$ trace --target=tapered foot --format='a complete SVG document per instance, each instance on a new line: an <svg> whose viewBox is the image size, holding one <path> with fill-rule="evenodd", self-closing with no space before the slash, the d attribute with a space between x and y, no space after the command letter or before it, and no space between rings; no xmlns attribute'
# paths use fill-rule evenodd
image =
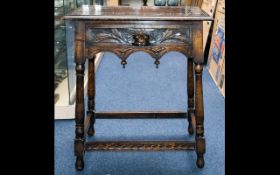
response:
<svg viewBox="0 0 280 175"><path fill-rule="evenodd" d="M87 131L88 136L93 136L95 133L95 131L93 127L89 127L88 132Z"/></svg>
<svg viewBox="0 0 280 175"><path fill-rule="evenodd" d="M77 157L76 160L75 166L77 171L82 171L84 167L84 162L83 157Z"/></svg>
<svg viewBox="0 0 280 175"><path fill-rule="evenodd" d="M204 160L203 156L199 156L197 159L196 164L198 168L203 168L204 166Z"/></svg>

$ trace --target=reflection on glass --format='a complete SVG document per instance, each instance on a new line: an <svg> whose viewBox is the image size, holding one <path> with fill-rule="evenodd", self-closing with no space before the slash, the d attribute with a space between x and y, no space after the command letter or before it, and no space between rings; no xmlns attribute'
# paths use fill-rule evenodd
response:
<svg viewBox="0 0 280 175"><path fill-rule="evenodd" d="M157 6L165 6L166 2L166 0L154 0L154 5Z"/></svg>
<svg viewBox="0 0 280 175"><path fill-rule="evenodd" d="M76 1L74 0L55 0L54 3L54 34L55 32L54 39L54 64L55 70L54 74L55 98L55 104L58 105L68 105L69 103L68 77L68 67L67 63L66 42L66 32L63 17L66 13L75 8L76 8Z"/></svg>
<svg viewBox="0 0 280 175"><path fill-rule="evenodd" d="M95 4L98 5L104 5L104 1L102 0L95 0Z"/></svg>
<svg viewBox="0 0 280 175"><path fill-rule="evenodd" d="M179 0L167 0L167 5L170 6L178 6L179 2Z"/></svg>

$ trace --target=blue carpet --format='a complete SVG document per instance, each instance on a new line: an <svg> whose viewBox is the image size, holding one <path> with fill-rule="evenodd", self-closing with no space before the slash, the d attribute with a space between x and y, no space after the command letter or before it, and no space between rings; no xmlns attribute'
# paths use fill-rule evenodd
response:
<svg viewBox="0 0 280 175"><path fill-rule="evenodd" d="M75 162L75 158L73 150L74 128L74 120L55 120L55 175L70 175L74 174L97 175L224 175L225 161L225 131L224 124L225 120L224 99L217 88L206 69L204 69L203 78L204 101L205 113L205 130L206 144L205 165L204 169L198 169L195 163L196 159L196 155L194 151L135 152L86 152L85 157L85 167L83 172L76 172L74 166ZM154 61L147 53L139 52L129 56L126 68L122 69L120 61L114 54L106 53L97 72L96 83L96 111L149 111L153 110L164 111L186 111L187 109L186 59L182 54L175 52L171 52L164 55L158 69L155 68ZM87 140L177 140L195 139L187 134L187 119L139 119L97 119L95 124L96 134L93 138Z"/></svg>

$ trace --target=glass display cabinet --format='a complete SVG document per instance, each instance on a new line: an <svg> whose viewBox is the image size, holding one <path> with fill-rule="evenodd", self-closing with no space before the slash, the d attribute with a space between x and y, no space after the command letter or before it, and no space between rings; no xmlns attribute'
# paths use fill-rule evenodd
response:
<svg viewBox="0 0 280 175"><path fill-rule="evenodd" d="M55 83L54 81L55 89L55 104L58 105L65 104L66 106L69 102L68 76L67 54L66 53L66 35L65 24L63 18L64 15L71 10L75 9L78 5L76 0L55 0L54 3L54 35L55 33L54 40L54 60L55 72L54 76Z"/></svg>
<svg viewBox="0 0 280 175"><path fill-rule="evenodd" d="M71 40L71 25L69 29L68 29L63 19L63 16L70 11L75 9L83 5L94 4L103 5L104 0L54 0L54 35L55 33L54 40L54 53L55 73L54 77L55 81L54 83L55 89L55 106L64 106L73 104L73 99L74 94L73 93L74 87L71 85L74 84L75 79L71 78L75 72L73 68L74 63L72 61L71 56L66 56L71 52L67 51L67 47L72 47L67 45L67 40ZM68 31L69 35L66 35L67 31ZM68 49L69 50L72 48Z"/></svg>
<svg viewBox="0 0 280 175"><path fill-rule="evenodd" d="M63 18L65 14L83 5L90 5L94 4L103 5L104 0L55 0L54 3L54 66L55 70L54 75L54 89L55 101L54 100L55 107L55 119L63 119L64 117L59 116L74 116L73 110L74 106L75 98L75 67L73 59L73 46L69 44L73 38L74 35L72 26L66 24Z"/></svg>

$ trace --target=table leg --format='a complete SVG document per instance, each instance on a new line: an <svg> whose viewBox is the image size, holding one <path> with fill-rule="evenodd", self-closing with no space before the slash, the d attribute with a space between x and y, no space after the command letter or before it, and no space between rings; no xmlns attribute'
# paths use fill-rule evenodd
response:
<svg viewBox="0 0 280 175"><path fill-rule="evenodd" d="M93 59L89 59L88 66L88 104L87 117L90 117L90 123L87 134L90 136L93 136L95 132L94 128L95 118L94 110L95 106L95 100L94 102L95 94L95 67L94 63L95 57L91 58Z"/></svg>
<svg viewBox="0 0 280 175"><path fill-rule="evenodd" d="M189 134L193 134L194 132L193 126L192 123L192 115L194 112L194 80L193 63L193 58L188 58L188 68L187 83L188 101L188 110L187 117L189 125L188 126L188 130Z"/></svg>
<svg viewBox="0 0 280 175"><path fill-rule="evenodd" d="M195 78L196 76L195 83L195 107L196 127L196 145L197 161L196 163L198 168L203 168L204 166L204 159L205 147L204 128L204 115L203 96L202 77L203 65L201 64L195 64Z"/></svg>
<svg viewBox="0 0 280 175"><path fill-rule="evenodd" d="M76 160L75 166L77 170L83 170L84 166L84 162L83 158L84 154L84 141L85 143L84 134L84 63L80 63L76 62L76 97L75 116L75 124L76 122L75 129L75 140L74 145Z"/></svg>

